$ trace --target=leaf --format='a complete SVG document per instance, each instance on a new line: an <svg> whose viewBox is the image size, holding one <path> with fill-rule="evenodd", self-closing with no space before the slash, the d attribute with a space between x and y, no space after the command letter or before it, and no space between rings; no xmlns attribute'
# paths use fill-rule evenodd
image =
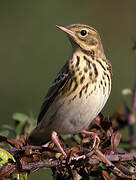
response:
<svg viewBox="0 0 136 180"><path fill-rule="evenodd" d="M6 138L9 134L9 131L7 130L3 130L0 132L0 136L6 136Z"/></svg>
<svg viewBox="0 0 136 180"><path fill-rule="evenodd" d="M25 115L27 114L19 113L14 113L12 117L12 118L20 123L17 124L16 131L17 135L25 134L24 133L24 126L25 128L26 123L30 123L30 119L29 116Z"/></svg>
<svg viewBox="0 0 136 180"><path fill-rule="evenodd" d="M21 135L25 133L25 128L28 123L29 127L30 125L29 130L31 130L35 122L36 122L33 116L34 115L29 116L25 114L21 113L14 113L12 116L12 117L16 122L16 133L17 135Z"/></svg>
<svg viewBox="0 0 136 180"><path fill-rule="evenodd" d="M75 139L77 143L81 143L81 138L78 134L74 136L74 140Z"/></svg>
<svg viewBox="0 0 136 180"><path fill-rule="evenodd" d="M14 128L6 124L2 125L2 127L0 129L1 133L0 131L0 135L5 136L7 137L10 133L14 135L15 137L16 135L16 133Z"/></svg>
<svg viewBox="0 0 136 180"><path fill-rule="evenodd" d="M121 133L119 131L115 131L112 135L111 140L111 145L114 152L116 151L118 145L119 145L121 137Z"/></svg>
<svg viewBox="0 0 136 180"><path fill-rule="evenodd" d="M14 113L12 116L13 119L19 121L19 122L23 122L23 123L27 121L29 118L30 117L25 114L21 113Z"/></svg>
<svg viewBox="0 0 136 180"><path fill-rule="evenodd" d="M25 174L19 174L19 180L27 180L27 173Z"/></svg>
<svg viewBox="0 0 136 180"><path fill-rule="evenodd" d="M8 160L11 159L15 162L15 160L13 156L8 152L5 150L1 148L0 149L0 160L1 158L0 162L0 166L5 165L3 164L8 163Z"/></svg>

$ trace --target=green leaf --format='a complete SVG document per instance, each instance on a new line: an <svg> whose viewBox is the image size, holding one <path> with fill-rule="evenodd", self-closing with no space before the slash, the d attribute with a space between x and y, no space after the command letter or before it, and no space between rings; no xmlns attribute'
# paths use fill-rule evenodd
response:
<svg viewBox="0 0 136 180"><path fill-rule="evenodd" d="M7 130L3 130L0 132L0 136L5 136L6 138L9 134L9 131Z"/></svg>
<svg viewBox="0 0 136 180"><path fill-rule="evenodd" d="M27 173L25 174L19 174L19 180L27 180Z"/></svg>
<svg viewBox="0 0 136 180"><path fill-rule="evenodd" d="M11 134L15 136L16 136L16 133L15 128L12 127L12 126L5 124L1 126L3 127L1 129L0 127L0 132L1 130L0 134L7 137L10 133Z"/></svg>
<svg viewBox="0 0 136 180"><path fill-rule="evenodd" d="M5 165L3 164L8 163L8 160L11 159L15 162L15 160L13 156L7 151L1 148L0 149L0 166Z"/></svg>
<svg viewBox="0 0 136 180"><path fill-rule="evenodd" d="M28 122L29 125L31 123L30 118L30 117L25 114L21 113L14 113L12 117L13 119L19 122L16 127L16 134L19 135L24 134L24 130L25 126Z"/></svg>
<svg viewBox="0 0 136 180"><path fill-rule="evenodd" d="M13 119L18 121L24 123L28 121L29 121L29 116L25 115L27 114L19 113L14 113L12 117Z"/></svg>
<svg viewBox="0 0 136 180"><path fill-rule="evenodd" d="M74 136L74 137L78 144L79 143L80 144L81 143L81 139L79 135L78 134Z"/></svg>

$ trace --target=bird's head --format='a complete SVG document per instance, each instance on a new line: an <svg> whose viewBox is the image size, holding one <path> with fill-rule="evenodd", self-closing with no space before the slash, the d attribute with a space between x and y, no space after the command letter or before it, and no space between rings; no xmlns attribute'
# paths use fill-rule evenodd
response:
<svg viewBox="0 0 136 180"><path fill-rule="evenodd" d="M72 44L74 48L80 48L85 51L88 52L93 52L94 55L100 57L104 58L104 53L100 37L97 31L93 28L89 26L80 24L73 24L66 27L61 26L57 26L57 28L58 28L66 33L67 33L68 37L69 37Z"/></svg>

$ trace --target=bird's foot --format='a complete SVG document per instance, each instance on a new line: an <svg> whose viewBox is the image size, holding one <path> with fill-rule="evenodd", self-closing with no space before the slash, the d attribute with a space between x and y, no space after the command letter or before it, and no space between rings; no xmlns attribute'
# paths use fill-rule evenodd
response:
<svg viewBox="0 0 136 180"><path fill-rule="evenodd" d="M100 139L96 133L95 132L91 132L86 130L82 130L81 133L88 135L90 135L91 136L93 140L93 144L92 149L96 148L97 150L98 148L100 143Z"/></svg>

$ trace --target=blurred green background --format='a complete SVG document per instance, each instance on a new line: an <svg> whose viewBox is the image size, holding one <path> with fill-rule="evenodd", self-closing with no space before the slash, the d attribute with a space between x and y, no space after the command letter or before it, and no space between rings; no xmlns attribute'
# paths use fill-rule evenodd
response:
<svg viewBox="0 0 136 180"><path fill-rule="evenodd" d="M116 110L119 105L123 103L123 98L121 95L121 90L127 87L129 88L133 88L136 77L136 54L132 49L133 45L136 40L136 0L126 1L122 0L118 1L112 0L84 0L86 1L76 0L63 1L65 0L53 1L48 0L34 1L31 0L27 1L11 0L13 1L1 1L0 6L0 93L1 97L0 102L0 125L4 123L13 123L12 116L13 112L21 112L28 113L33 112L36 117L38 113L43 99L49 86L62 66L71 54L71 47L65 34L59 31L55 26L56 24L65 26L74 23L78 23L87 24L97 29L101 36L107 58L111 61L113 68L113 77L112 92L109 100L105 108L106 114L110 114ZM35 179L39 178L39 173L41 179L51 179L46 170L42 170L33 174L29 179Z"/></svg>

